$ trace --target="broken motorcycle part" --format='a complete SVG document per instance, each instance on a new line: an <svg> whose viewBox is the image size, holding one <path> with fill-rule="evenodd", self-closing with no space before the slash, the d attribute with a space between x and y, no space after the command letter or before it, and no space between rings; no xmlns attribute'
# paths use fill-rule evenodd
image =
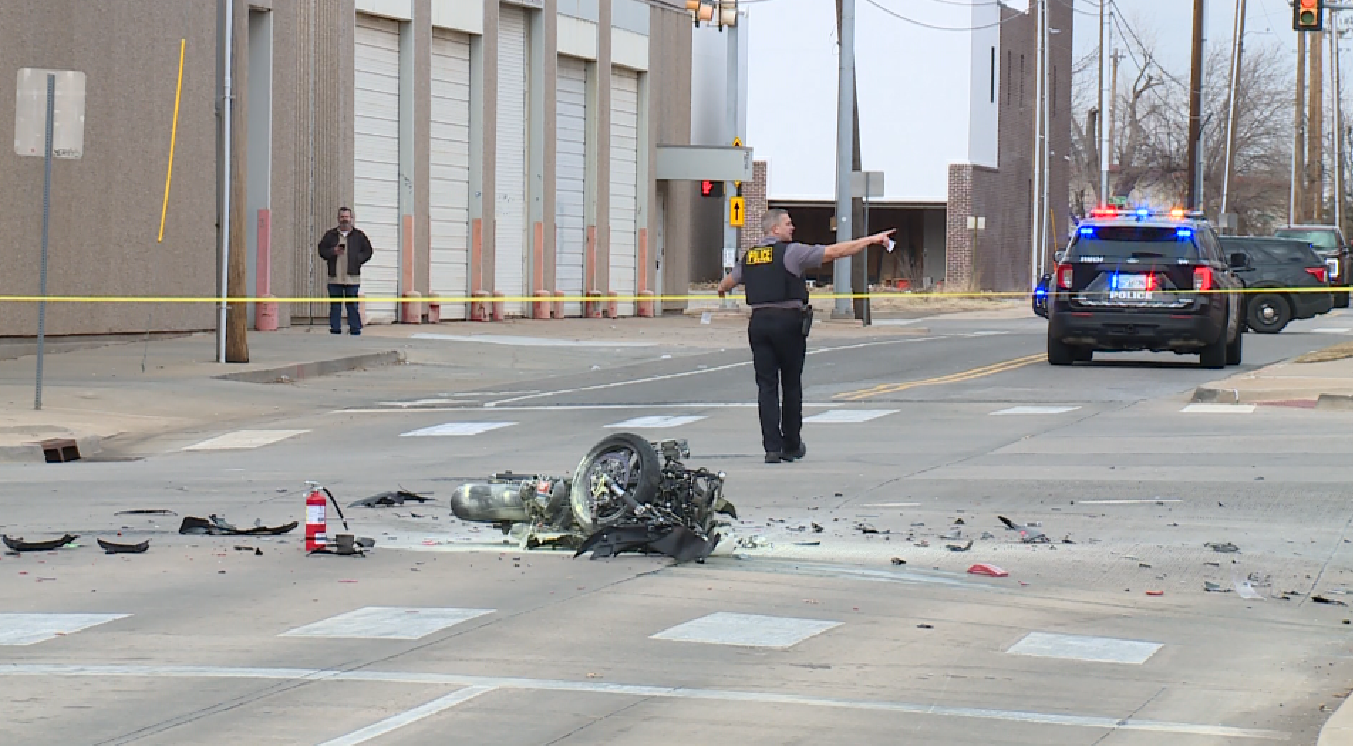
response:
<svg viewBox="0 0 1353 746"><path fill-rule="evenodd" d="M96 539L97 544L104 550L106 554L138 554L146 552L149 547L149 539L138 544L120 544L106 541L102 539Z"/></svg>
<svg viewBox="0 0 1353 746"><path fill-rule="evenodd" d="M48 551L57 549L77 539L78 535L67 534L59 539L37 542L26 542L22 537L12 538L6 535L0 535L0 540L11 550L15 552L36 551Z"/></svg>
<svg viewBox="0 0 1353 746"><path fill-rule="evenodd" d="M738 518L734 506L723 498L724 473L688 468L680 461L691 453L685 441L671 440L651 443L632 433L617 433L600 440L581 460L571 478L506 473L494 474L488 480L459 485L449 501L454 515L464 521L496 524L505 534L519 535L524 549L550 545L575 549L575 556L591 551L594 557L608 557L626 551L658 552L682 561L701 560L719 543L718 527L730 525L719 516Z"/></svg>
<svg viewBox="0 0 1353 746"><path fill-rule="evenodd" d="M181 523L178 533L188 535L280 535L288 533L296 528L300 524L295 521L275 527L258 526L247 529L241 529L231 524L213 513L208 519L190 516L184 517Z"/></svg>
<svg viewBox="0 0 1353 746"><path fill-rule="evenodd" d="M970 574L994 577L1008 577L1008 572L994 565L982 563L973 565L966 571Z"/></svg>
<svg viewBox="0 0 1353 746"><path fill-rule="evenodd" d="M432 499L407 490L400 489L395 491L387 491L374 496L352 502L348 507L367 507L402 506L407 501L416 501L420 503L424 503Z"/></svg>

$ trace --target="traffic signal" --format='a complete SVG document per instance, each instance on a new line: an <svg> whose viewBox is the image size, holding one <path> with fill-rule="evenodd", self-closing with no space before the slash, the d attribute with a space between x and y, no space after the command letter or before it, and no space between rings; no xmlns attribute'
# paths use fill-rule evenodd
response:
<svg viewBox="0 0 1353 746"><path fill-rule="evenodd" d="M1299 31L1319 31L1323 30L1324 0L1296 0L1293 4L1293 29Z"/></svg>
<svg viewBox="0 0 1353 746"><path fill-rule="evenodd" d="M707 180L700 181L700 192L703 197L712 197L721 198L724 191L723 182Z"/></svg>

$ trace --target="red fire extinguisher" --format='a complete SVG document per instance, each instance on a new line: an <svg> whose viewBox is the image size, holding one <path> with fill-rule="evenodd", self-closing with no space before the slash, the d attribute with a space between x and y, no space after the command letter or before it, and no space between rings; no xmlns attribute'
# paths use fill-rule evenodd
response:
<svg viewBox="0 0 1353 746"><path fill-rule="evenodd" d="M325 549L328 543L327 528L326 498L317 482L306 482L311 489L306 499L305 550L309 552Z"/></svg>

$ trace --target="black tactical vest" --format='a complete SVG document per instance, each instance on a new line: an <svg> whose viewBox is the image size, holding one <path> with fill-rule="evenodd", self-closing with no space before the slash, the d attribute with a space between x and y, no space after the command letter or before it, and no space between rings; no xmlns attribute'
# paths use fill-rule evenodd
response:
<svg viewBox="0 0 1353 746"><path fill-rule="evenodd" d="M778 242L770 246L759 246L748 250L741 260L741 274L746 292L747 305L755 305L795 300L807 303L809 296L805 280L789 271L785 264L785 254L789 244L785 242Z"/></svg>

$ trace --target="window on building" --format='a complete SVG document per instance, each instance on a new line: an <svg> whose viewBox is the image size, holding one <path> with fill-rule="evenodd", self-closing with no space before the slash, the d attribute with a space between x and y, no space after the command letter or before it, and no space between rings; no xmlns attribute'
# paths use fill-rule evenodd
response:
<svg viewBox="0 0 1353 746"><path fill-rule="evenodd" d="M1007 50L1006 71L1006 84L1005 88L1007 93L1006 100L1007 105L1011 104L1013 89L1012 83L1013 67L1013 53Z"/></svg>
<svg viewBox="0 0 1353 746"><path fill-rule="evenodd" d="M996 91L997 59L996 48L992 45L990 60L990 103L996 103Z"/></svg>
<svg viewBox="0 0 1353 746"><path fill-rule="evenodd" d="M1019 99L1019 104L1022 109L1025 105L1025 74L1026 70L1025 63L1025 55L1021 55L1020 72Z"/></svg>

